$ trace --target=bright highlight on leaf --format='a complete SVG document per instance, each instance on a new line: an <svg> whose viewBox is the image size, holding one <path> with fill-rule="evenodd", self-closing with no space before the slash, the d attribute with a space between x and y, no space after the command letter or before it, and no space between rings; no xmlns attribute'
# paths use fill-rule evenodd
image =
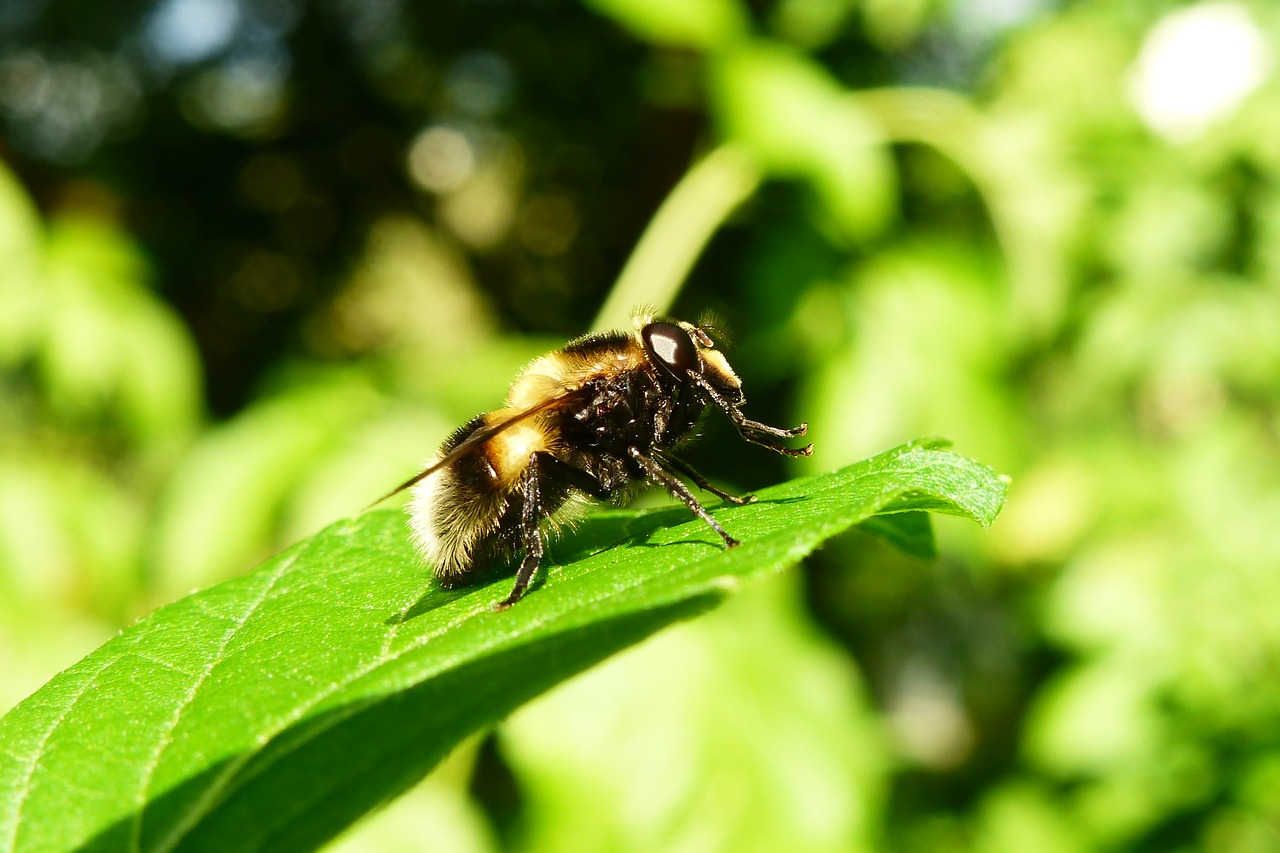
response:
<svg viewBox="0 0 1280 853"><path fill-rule="evenodd" d="M411 786L468 734L493 724L529 698L671 623L709 609L744 582L788 567L832 536L879 516L869 528L919 554L931 550L920 510L957 514L990 525L1003 503L1007 483L988 468L923 441L901 447L840 471L760 490L758 504L713 510L744 544L731 552L683 508L597 514L552 547L545 582L512 610L495 614L490 607L506 594L509 578L459 590L439 590L413 555L400 512L379 510L332 526L249 573L158 610L66 671L0 720L0 850L116 849L158 851L189 849L277 850L316 847L375 806Z"/></svg>

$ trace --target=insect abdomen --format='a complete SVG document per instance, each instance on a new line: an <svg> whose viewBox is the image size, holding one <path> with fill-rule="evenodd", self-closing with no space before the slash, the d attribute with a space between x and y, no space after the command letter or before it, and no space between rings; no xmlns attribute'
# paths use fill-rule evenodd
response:
<svg viewBox="0 0 1280 853"><path fill-rule="evenodd" d="M465 456L414 485L411 490L410 523L414 544L432 564L437 577L458 579L471 571L473 555L482 539L491 532L507 499L500 490L496 473L482 452ZM480 415L468 422L445 441L432 461L442 458L485 424L485 415Z"/></svg>
<svg viewBox="0 0 1280 853"><path fill-rule="evenodd" d="M532 422L517 425L481 444L468 453L413 486L409 510L414 543L432 564L437 578L457 581L472 573L495 552L513 500L518 500L518 485L533 453L549 450L549 442L543 428ZM506 420L511 414L505 410L478 416L456 431L441 447L434 459L439 460L459 446L481 427Z"/></svg>

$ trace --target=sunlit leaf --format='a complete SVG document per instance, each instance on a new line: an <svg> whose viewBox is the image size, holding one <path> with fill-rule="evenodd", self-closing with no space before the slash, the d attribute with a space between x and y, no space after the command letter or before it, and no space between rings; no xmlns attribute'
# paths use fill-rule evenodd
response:
<svg viewBox="0 0 1280 853"><path fill-rule="evenodd" d="M592 518L553 548L546 581L515 608L498 614L491 609L509 590L510 578L458 590L438 589L412 552L400 513L386 509L338 523L249 573L158 610L60 675L0 721L0 847L19 850L110 849L301 849L316 845L417 780L467 734L490 725L539 692L671 623L707 610L745 582L791 565L827 539L878 513L930 509L991 523L1002 504L1007 483L990 469L925 442L904 446L848 468L762 490L756 505L717 508L719 519L745 544L727 551L705 525L677 509L609 512Z"/></svg>

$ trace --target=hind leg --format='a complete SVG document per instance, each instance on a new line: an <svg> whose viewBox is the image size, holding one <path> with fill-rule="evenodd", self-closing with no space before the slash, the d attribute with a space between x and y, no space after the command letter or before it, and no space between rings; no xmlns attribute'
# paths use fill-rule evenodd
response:
<svg viewBox="0 0 1280 853"><path fill-rule="evenodd" d="M516 575L515 585L507 598L493 607L499 611L509 608L524 596L541 561L544 551L540 527L543 511L541 502L538 454L534 453L531 457L521 479L520 490L522 501L520 524L520 532L524 555Z"/></svg>

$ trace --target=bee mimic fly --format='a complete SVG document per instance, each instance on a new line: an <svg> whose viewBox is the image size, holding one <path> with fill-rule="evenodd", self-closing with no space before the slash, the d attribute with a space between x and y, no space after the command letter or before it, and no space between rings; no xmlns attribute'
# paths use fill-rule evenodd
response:
<svg viewBox="0 0 1280 853"><path fill-rule="evenodd" d="M745 401L739 379L702 325L638 315L633 333L617 331L588 335L535 360L514 380L502 409L477 416L454 432L422 471L392 492L410 489L409 522L414 543L446 587L464 583L480 570L521 553L513 591L495 609L506 609L524 596L543 556L544 524L571 502L582 498L617 499L632 485L646 481L662 486L708 524L731 549L739 544L703 506L678 475L683 475L701 488L737 505L754 501L754 496L738 497L717 489L674 453L710 406L729 417L743 439L787 456L808 456L813 446L789 449L777 440L806 434L807 424L784 430L749 419L740 410Z"/></svg>

